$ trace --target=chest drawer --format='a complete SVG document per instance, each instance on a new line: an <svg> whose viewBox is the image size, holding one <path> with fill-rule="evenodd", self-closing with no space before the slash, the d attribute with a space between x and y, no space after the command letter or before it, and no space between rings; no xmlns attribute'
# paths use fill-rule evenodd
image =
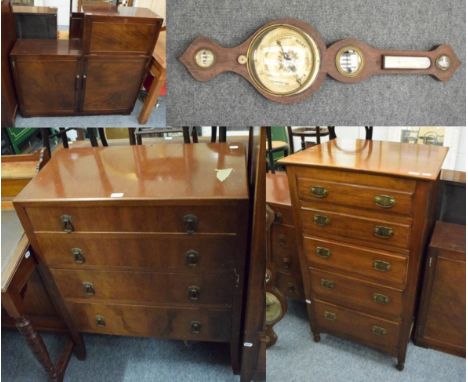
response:
<svg viewBox="0 0 468 382"><path fill-rule="evenodd" d="M152 307L136 305L110 304L65 302L76 324L78 331L107 334L131 336L144 336L185 340L225 342L230 340L231 328L231 315L228 310L209 308L180 308Z"/></svg>
<svg viewBox="0 0 468 382"><path fill-rule="evenodd" d="M233 235L190 235L125 233L81 233L77 234L51 233L37 233L36 237L41 251L47 264L53 268L71 268L80 269L92 267L104 267L108 269L112 267L152 270L157 271L169 271L174 270L190 272L219 271L234 268L238 242L238 238Z"/></svg>
<svg viewBox="0 0 468 382"><path fill-rule="evenodd" d="M310 272L311 288L312 294L320 299L346 306L353 309L363 310L381 316L388 316L394 319L399 319L402 313L403 297L401 292L394 289L387 288L380 285L364 282L360 280L349 277L345 277L334 273L321 271L312 269Z"/></svg>
<svg viewBox="0 0 468 382"><path fill-rule="evenodd" d="M83 206L75 207L62 206L40 207L27 207L27 213L32 223L34 231L65 232L165 232L188 233L236 233L239 229L239 214L235 207L219 204L204 206L181 206L177 205L167 206L129 206L87 207Z"/></svg>
<svg viewBox="0 0 468 382"><path fill-rule="evenodd" d="M379 245L389 246L393 246L405 249L409 248L410 225L406 224L391 222L334 212L310 209L302 209L301 213L303 225L303 233L307 235L316 236L323 236L333 238L337 236L366 241L368 243L375 243Z"/></svg>
<svg viewBox="0 0 468 382"><path fill-rule="evenodd" d="M279 271L275 273L274 284L286 297L298 300L304 300L304 294L301 273L290 273Z"/></svg>
<svg viewBox="0 0 468 382"><path fill-rule="evenodd" d="M312 206L320 209L330 204L361 208L377 211L380 213L396 213L411 216L412 212L413 194L413 189L409 186L407 191L401 191L393 189L382 188L359 184L340 183L327 181L318 179L298 178L298 188L299 198L312 203Z"/></svg>
<svg viewBox="0 0 468 382"><path fill-rule="evenodd" d="M353 273L373 280L385 284L393 284L402 288L406 285L408 264L408 257L394 254L387 252L374 250L340 243L333 241L307 237L303 238L304 253L309 265L316 267L323 267L332 268L347 273Z"/></svg>
<svg viewBox="0 0 468 382"><path fill-rule="evenodd" d="M167 273L115 271L111 272L103 271L81 271L52 269L51 271L62 296L67 299L83 299L143 304L147 305L158 304L182 304L219 305L228 306L232 304L234 284L234 272L226 273L195 275L189 275L181 273Z"/></svg>
<svg viewBox="0 0 468 382"><path fill-rule="evenodd" d="M274 211L275 217L274 223L283 225L294 226L293 210L291 206L284 206L275 205L271 206L271 207L273 211Z"/></svg>
<svg viewBox="0 0 468 382"><path fill-rule="evenodd" d="M376 317L340 307L335 305L316 300L314 300L314 307L316 314L317 323L321 329L330 333L341 335L347 338L356 340L367 345L395 354L397 348L399 337L400 323L382 319Z"/></svg>

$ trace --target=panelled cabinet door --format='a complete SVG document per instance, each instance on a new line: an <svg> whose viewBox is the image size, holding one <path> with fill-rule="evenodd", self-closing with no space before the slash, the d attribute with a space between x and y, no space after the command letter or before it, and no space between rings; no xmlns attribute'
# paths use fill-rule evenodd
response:
<svg viewBox="0 0 468 382"><path fill-rule="evenodd" d="M109 112L118 113L130 113L134 106L146 69L148 58L143 56L138 56L134 57L89 57L86 59L84 75L84 93L82 105L82 111L86 113L105 113Z"/></svg>
<svg viewBox="0 0 468 382"><path fill-rule="evenodd" d="M77 87L79 83L80 63L79 59L65 57L37 59L33 57L31 58L18 58L14 59L13 64L17 94L19 99L21 111L24 116L50 115L52 113L58 115L62 115L73 114L76 110L77 102Z"/></svg>

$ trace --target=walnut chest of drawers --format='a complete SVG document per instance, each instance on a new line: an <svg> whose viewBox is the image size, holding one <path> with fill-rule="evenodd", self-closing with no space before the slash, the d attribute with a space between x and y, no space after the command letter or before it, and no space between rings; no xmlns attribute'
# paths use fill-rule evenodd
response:
<svg viewBox="0 0 468 382"><path fill-rule="evenodd" d="M337 139L314 147L280 160L287 168L299 246L299 254L310 323L315 341L319 342L322 331L360 342L398 358L398 370L403 370L407 346L412 328L418 284L423 253L433 222L433 211L439 173L448 149L440 147L360 140L352 141Z"/></svg>
<svg viewBox="0 0 468 382"><path fill-rule="evenodd" d="M276 172L275 174L267 173L266 180L266 200L267 204L272 210L274 214L274 220L270 232L269 243L271 250L267 266L272 272L272 284L281 291L284 296L294 299L304 300L302 278L300 269L293 215L293 211L290 198L288 181L286 173L282 172Z"/></svg>
<svg viewBox="0 0 468 382"><path fill-rule="evenodd" d="M15 199L14 204L31 244L61 295L78 331L118 335L223 342L230 343L233 371L239 371L243 290L247 249L248 201L245 150L240 146L201 143L192 145L166 144L59 150L44 168ZM216 170L230 168L233 172L223 181L218 179Z"/></svg>

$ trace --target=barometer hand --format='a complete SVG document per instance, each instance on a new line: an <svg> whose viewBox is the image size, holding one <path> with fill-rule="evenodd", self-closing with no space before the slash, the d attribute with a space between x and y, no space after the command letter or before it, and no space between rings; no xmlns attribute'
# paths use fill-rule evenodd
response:
<svg viewBox="0 0 468 382"><path fill-rule="evenodd" d="M291 59L290 57L285 51L280 41L278 39L276 42L279 47L280 47L282 52L285 59L289 61Z"/></svg>

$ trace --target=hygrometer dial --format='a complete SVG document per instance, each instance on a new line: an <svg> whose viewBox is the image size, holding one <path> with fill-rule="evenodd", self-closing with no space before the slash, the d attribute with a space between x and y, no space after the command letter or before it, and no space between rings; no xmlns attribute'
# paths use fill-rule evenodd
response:
<svg viewBox="0 0 468 382"><path fill-rule="evenodd" d="M215 62L215 57L214 52L209 49L201 49L196 52L195 57L195 61L198 66L205 69L211 67Z"/></svg>

